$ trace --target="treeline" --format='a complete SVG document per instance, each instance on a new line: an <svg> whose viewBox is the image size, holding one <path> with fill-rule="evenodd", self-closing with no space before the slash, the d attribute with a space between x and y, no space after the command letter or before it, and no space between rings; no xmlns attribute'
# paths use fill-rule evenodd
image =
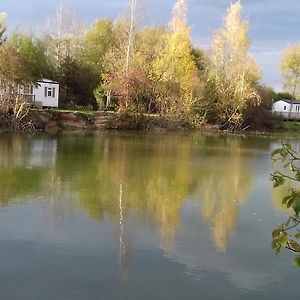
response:
<svg viewBox="0 0 300 300"><path fill-rule="evenodd" d="M208 52L196 47L190 41L190 29L187 22L187 6L185 0L177 0L174 6L170 23L163 27L138 27L138 0L131 0L128 14L115 20L105 19L98 19L89 27L84 26L67 10L60 6L47 31L38 36L22 32L14 32L6 38L4 20L0 18L0 82L13 82L19 84L26 84L42 78L54 79L60 83L60 107L74 109L72 108L88 107L94 110L103 109L108 104L108 100L115 105L118 111L141 114L153 113L174 118L196 126L206 123L213 124L226 129L237 129L269 126L267 110L271 108L272 99L276 96L272 89L259 85L260 72L253 58L249 55L248 22L241 17L241 5L239 1L230 5L221 28L212 36L212 44Z"/></svg>

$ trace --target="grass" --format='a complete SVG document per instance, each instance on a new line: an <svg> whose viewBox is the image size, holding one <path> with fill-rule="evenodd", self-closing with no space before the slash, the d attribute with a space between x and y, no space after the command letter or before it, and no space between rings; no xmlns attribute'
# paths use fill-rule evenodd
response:
<svg viewBox="0 0 300 300"><path fill-rule="evenodd" d="M300 134L300 122L296 121L283 121L282 123L282 127L284 131L286 131L299 132Z"/></svg>
<svg viewBox="0 0 300 300"><path fill-rule="evenodd" d="M85 110L81 110L63 109L40 109L32 108L31 111L41 112L49 112L68 113L80 114L91 115L99 115L104 113L107 114L113 114L116 112L110 111L97 111Z"/></svg>

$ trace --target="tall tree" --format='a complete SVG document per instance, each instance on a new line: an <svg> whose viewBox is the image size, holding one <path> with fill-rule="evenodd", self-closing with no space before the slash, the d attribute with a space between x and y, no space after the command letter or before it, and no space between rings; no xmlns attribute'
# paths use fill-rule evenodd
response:
<svg viewBox="0 0 300 300"><path fill-rule="evenodd" d="M29 76L35 80L33 81L43 78L51 76L51 69L48 57L46 56L46 52L44 44L41 40L36 38L31 35L18 32L20 33L15 33L10 37L9 42L14 48L31 67L28 71L32 74Z"/></svg>
<svg viewBox="0 0 300 300"><path fill-rule="evenodd" d="M285 86L292 89L292 104L295 99L296 92L298 87L300 84L300 43L291 45L283 52L280 66L280 70L285 80ZM292 105L291 104L290 113L292 109Z"/></svg>
<svg viewBox="0 0 300 300"><path fill-rule="evenodd" d="M128 37L126 53L126 57L125 66L126 72L128 72L130 60L131 50L132 52L132 47L134 40L134 29L136 18L136 14L137 4L138 0L130 0L130 15L128 31Z"/></svg>
<svg viewBox="0 0 300 300"><path fill-rule="evenodd" d="M103 92L103 87L102 89L103 81L102 77L104 70L104 65L105 59L107 54L115 48L116 40L115 32L113 22L108 19L97 19L90 27L86 29L83 35L82 49L79 58L80 63L88 72L89 76L83 76L90 81L85 83L85 87L90 89L86 92L90 95L89 99L93 99L92 103L94 108L97 109L103 105L103 101L101 92Z"/></svg>
<svg viewBox="0 0 300 300"><path fill-rule="evenodd" d="M103 70L103 61L105 56L115 45L115 34L112 21L108 19L97 19L84 33L83 38L83 42L82 51L80 56L80 60L85 64L90 67L99 78Z"/></svg>
<svg viewBox="0 0 300 300"><path fill-rule="evenodd" d="M132 108L133 99L135 92L133 88L139 80L134 63L136 51L135 46L136 35L138 31L136 27L137 12L138 0L129 0L129 15L126 15L118 19L114 24L114 30L116 39L115 42L115 46L105 57L103 78L104 84L102 88L105 90L112 90L116 96L119 107L120 110L125 111Z"/></svg>
<svg viewBox="0 0 300 300"><path fill-rule="evenodd" d="M44 42L46 47L47 53L53 59L54 65L58 68L63 63L66 58L72 58L77 57L81 50L82 43L81 42L82 25L77 19L71 9L65 6L61 3L57 8L55 15L49 18L48 24L48 28L45 33L44 38Z"/></svg>
<svg viewBox="0 0 300 300"><path fill-rule="evenodd" d="M8 87L15 88L19 85L25 85L35 80L32 76L31 70L32 66L26 59L25 60L10 43L6 43L0 47L0 81L4 86L1 87Z"/></svg>
<svg viewBox="0 0 300 300"><path fill-rule="evenodd" d="M241 19L241 3L238 1L229 6L222 28L217 31L214 35L211 50L208 80L208 88L210 91L210 95L214 95L213 99L211 115L223 126L229 127L232 129L238 128L242 124L243 118L243 114L248 104L253 101L259 102L259 97L254 87L255 82L259 79L259 71L252 57L248 54L249 46L249 40L247 35L248 27L248 21Z"/></svg>
<svg viewBox="0 0 300 300"><path fill-rule="evenodd" d="M154 80L159 80L164 88L160 90L164 92L159 96L160 108L161 112L166 113L180 113L189 111L194 103L195 99L193 92L195 83L197 82L196 65L192 51L190 39L190 30L187 24L187 20L186 16L187 12L187 5L185 0L178 0L174 5L172 18L169 25L169 29L166 38L165 48L163 50L157 57L154 70Z"/></svg>
<svg viewBox="0 0 300 300"><path fill-rule="evenodd" d="M94 74L88 66L83 64L79 61L70 57L67 57L62 64L60 68L60 72L57 77L60 83L61 88L60 91L61 107L74 108L73 105L86 106L91 106L92 104L94 110L97 110L98 108L93 92L95 87L95 81Z"/></svg>

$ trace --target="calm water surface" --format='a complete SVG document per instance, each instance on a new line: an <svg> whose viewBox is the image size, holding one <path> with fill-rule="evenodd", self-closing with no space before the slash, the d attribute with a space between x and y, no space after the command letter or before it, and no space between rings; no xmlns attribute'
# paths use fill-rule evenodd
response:
<svg viewBox="0 0 300 300"><path fill-rule="evenodd" d="M0 299L44 300L109 299L151 300L170 299L299 299L299 269L292 267L293 254L285 252L276 257L270 246L272 229L280 222L286 221L287 212L280 206L282 190L272 191L269 175L271 171L270 152L279 144L279 139L258 137L190 135L166 134L105 133L94 136L69 135L54 137L0 137ZM294 140L294 145L300 145L300 141Z"/></svg>

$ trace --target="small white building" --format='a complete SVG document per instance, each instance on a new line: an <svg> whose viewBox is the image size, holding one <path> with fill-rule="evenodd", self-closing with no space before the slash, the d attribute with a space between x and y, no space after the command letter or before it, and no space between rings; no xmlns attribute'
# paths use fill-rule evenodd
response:
<svg viewBox="0 0 300 300"><path fill-rule="evenodd" d="M48 79L42 79L30 85L18 85L17 88L13 89L10 87L5 88L0 90L0 98L6 95L19 96L21 97L29 104L36 107L48 107L57 108L59 105L59 83Z"/></svg>
<svg viewBox="0 0 300 300"><path fill-rule="evenodd" d="M40 106L45 107L58 107L59 101L59 84L58 82L46 79L42 79L42 80L37 81L35 85L33 85L31 91L33 98L33 104L40 104Z"/></svg>
<svg viewBox="0 0 300 300"><path fill-rule="evenodd" d="M273 103L272 108L273 115L274 114L280 116L281 116L286 119L300 119L300 101L298 100L290 101L292 100L283 99Z"/></svg>

